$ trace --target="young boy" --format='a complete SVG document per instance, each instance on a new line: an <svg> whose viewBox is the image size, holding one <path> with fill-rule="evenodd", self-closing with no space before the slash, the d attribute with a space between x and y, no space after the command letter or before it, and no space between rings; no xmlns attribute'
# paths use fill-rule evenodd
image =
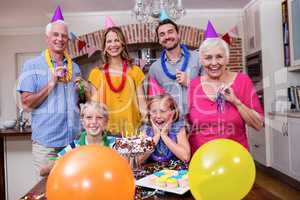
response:
<svg viewBox="0 0 300 200"><path fill-rule="evenodd" d="M49 174L54 165L55 161L69 151L76 147L91 144L97 144L102 145L108 147L112 147L116 138L107 135L107 131L105 129L107 125L108 119L108 112L105 106L101 104L94 102L86 102L81 108L81 120L84 131L80 135L79 139L75 140L58 153L58 157L49 158L49 164L41 168L40 175L45 176Z"/></svg>

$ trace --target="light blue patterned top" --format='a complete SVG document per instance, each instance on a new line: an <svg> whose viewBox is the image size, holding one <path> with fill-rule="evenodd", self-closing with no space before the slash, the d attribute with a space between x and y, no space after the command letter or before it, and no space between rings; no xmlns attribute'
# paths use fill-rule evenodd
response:
<svg viewBox="0 0 300 200"><path fill-rule="evenodd" d="M46 147L63 147L69 144L75 138L76 134L80 132L80 117L77 105L78 95L76 92L75 80L76 76L80 75L80 70L78 64L72 63L73 70L72 77L72 81L65 83L59 82L44 101L31 112L32 120L31 126L32 130L32 140L37 143ZM18 82L17 91L21 93L26 92L36 93L47 85L51 78L51 72L45 60L44 52L39 56L29 60L24 63L22 73L19 78ZM62 62L66 65L66 59ZM52 61L55 67L57 64L53 61Z"/></svg>

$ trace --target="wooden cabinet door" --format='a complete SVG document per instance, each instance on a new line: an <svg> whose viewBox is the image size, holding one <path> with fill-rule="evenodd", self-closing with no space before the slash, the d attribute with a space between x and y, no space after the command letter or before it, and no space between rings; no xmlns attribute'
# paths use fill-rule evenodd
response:
<svg viewBox="0 0 300 200"><path fill-rule="evenodd" d="M289 175L289 139L287 131L288 131L288 127L287 118L285 117L280 117L276 116L271 122L271 166L276 169L285 174Z"/></svg>
<svg viewBox="0 0 300 200"><path fill-rule="evenodd" d="M289 142L290 162L290 172L292 177L300 181L300 119L294 118L289 118L288 121L288 126Z"/></svg>

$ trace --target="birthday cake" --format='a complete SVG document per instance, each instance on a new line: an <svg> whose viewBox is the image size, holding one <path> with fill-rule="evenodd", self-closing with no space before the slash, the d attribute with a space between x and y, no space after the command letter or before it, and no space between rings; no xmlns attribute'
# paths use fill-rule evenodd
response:
<svg viewBox="0 0 300 200"><path fill-rule="evenodd" d="M178 170L172 170L167 169L156 172L149 176L148 179L150 183L158 187L169 188L188 187L188 175L187 170L182 170L176 171Z"/></svg>
<svg viewBox="0 0 300 200"><path fill-rule="evenodd" d="M131 137L129 138L124 137L120 138L116 138L115 144L114 148L121 154L128 154L132 153L133 154L149 152L154 150L155 146L155 145L152 138L150 137Z"/></svg>

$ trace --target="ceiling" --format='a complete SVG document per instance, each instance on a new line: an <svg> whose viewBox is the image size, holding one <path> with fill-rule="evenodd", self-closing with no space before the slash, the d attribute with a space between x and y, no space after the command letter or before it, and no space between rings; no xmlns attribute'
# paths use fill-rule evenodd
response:
<svg viewBox="0 0 300 200"><path fill-rule="evenodd" d="M49 20L49 16L55 9L56 5L60 5L62 9L63 13L93 12L110 11L131 10L134 4L135 0L20 0L0 0L0 28L30 27L39 26L46 24ZM240 9L244 7L250 0L182 0L183 6L187 9Z"/></svg>

